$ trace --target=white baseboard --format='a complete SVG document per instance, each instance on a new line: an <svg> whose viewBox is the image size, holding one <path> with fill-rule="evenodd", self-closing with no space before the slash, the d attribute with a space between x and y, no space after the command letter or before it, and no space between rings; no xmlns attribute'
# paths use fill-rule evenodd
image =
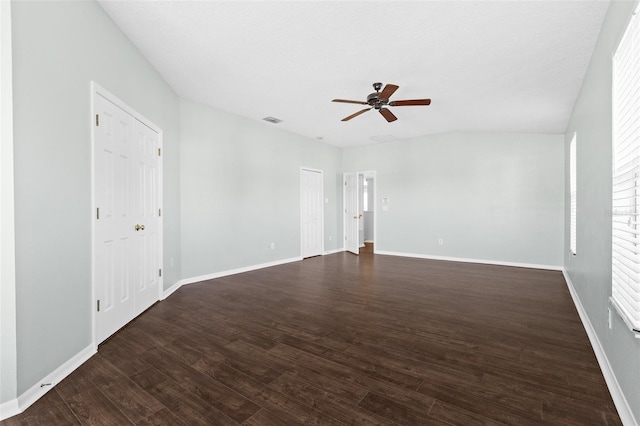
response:
<svg viewBox="0 0 640 426"><path fill-rule="evenodd" d="M16 398L11 400L4 403L0 404L0 421L1 421L18 414L21 412L18 405L18 399Z"/></svg>
<svg viewBox="0 0 640 426"><path fill-rule="evenodd" d="M345 249L343 248L339 248L337 249L336 249L325 251L323 255L328 255L337 253L345 251Z"/></svg>
<svg viewBox="0 0 640 426"><path fill-rule="evenodd" d="M92 343L63 364L51 373L44 377L40 381L14 400L3 403L0 407L0 421L20 413L25 410L86 361L97 352L93 343Z"/></svg>
<svg viewBox="0 0 640 426"><path fill-rule="evenodd" d="M451 257L419 254L398 252L374 250L375 255L376 254L398 256L434 260L440 260L457 262L474 263L491 265L504 266L538 269L562 271L563 267L556 265L550 265L534 264L513 262L497 261L481 259L475 259Z"/></svg>
<svg viewBox="0 0 640 426"><path fill-rule="evenodd" d="M575 306L579 314L582 323L586 331L607 385L623 425L628 426L639 426L636 420L625 396L619 384L603 348L594 329L569 276L565 269L561 268Z"/></svg>
<svg viewBox="0 0 640 426"><path fill-rule="evenodd" d="M164 291L160 299L160 300L164 300L177 290L182 286L181 281L177 281L179 282L174 283L170 288Z"/></svg>
<svg viewBox="0 0 640 426"><path fill-rule="evenodd" d="M302 257L295 257L293 258L285 259L261 264L253 265L245 267L208 274L184 279L181 280L169 289L168 291L174 292L176 290L181 286L194 283L213 279L261 269L298 261L302 261ZM177 288L173 288L177 286Z"/></svg>

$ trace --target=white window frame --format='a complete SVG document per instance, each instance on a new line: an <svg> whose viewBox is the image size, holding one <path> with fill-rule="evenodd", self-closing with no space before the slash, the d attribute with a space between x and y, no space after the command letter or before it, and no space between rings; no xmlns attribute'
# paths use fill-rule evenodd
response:
<svg viewBox="0 0 640 426"><path fill-rule="evenodd" d="M640 197L640 21L638 14L640 7L636 9L613 56L612 67L613 74L612 101L613 154L612 173L612 293L610 301L630 329L634 332L636 337L640 337L640 225L639 219Z"/></svg>
<svg viewBox="0 0 640 426"><path fill-rule="evenodd" d="M570 206L569 248L572 255L576 255L577 251L577 239L576 235L577 231L577 177L576 138L576 133L574 133L569 148L569 166Z"/></svg>

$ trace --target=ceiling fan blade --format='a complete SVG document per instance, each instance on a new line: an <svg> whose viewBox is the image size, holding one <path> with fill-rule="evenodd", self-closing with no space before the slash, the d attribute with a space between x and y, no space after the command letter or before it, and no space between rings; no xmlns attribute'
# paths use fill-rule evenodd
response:
<svg viewBox="0 0 640 426"><path fill-rule="evenodd" d="M363 113L368 111L373 108L366 108L351 115L341 120L342 121L347 121Z"/></svg>
<svg viewBox="0 0 640 426"><path fill-rule="evenodd" d="M393 94L399 87L399 86L391 84L387 84L380 93L379 98L382 99L389 99Z"/></svg>
<svg viewBox="0 0 640 426"><path fill-rule="evenodd" d="M413 106L426 105L430 105L431 101L431 99L417 99L413 100L404 100L392 101L387 105L394 106Z"/></svg>
<svg viewBox="0 0 640 426"><path fill-rule="evenodd" d="M385 119L389 122L392 122L397 120L397 118L389 109L385 108L381 108L379 111L381 115L383 115Z"/></svg>
<svg viewBox="0 0 640 426"><path fill-rule="evenodd" d="M348 103L355 104L368 105L368 102L350 100L340 99L333 99L332 102Z"/></svg>

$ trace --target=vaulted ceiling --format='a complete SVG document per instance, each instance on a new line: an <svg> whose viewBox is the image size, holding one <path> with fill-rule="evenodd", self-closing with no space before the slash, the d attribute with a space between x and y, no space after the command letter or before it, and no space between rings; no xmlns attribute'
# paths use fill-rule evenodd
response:
<svg viewBox="0 0 640 426"><path fill-rule="evenodd" d="M104 1L100 4L179 96L259 121L269 116L283 120L278 124L263 123L342 147L456 131L564 133L608 6L608 1L517 0L507 1L180 1ZM400 86L391 99L432 98L431 106L391 106L398 120L389 124L375 109L344 123L341 119L364 108L360 105L332 103L333 98L366 100L374 82L391 83Z"/></svg>

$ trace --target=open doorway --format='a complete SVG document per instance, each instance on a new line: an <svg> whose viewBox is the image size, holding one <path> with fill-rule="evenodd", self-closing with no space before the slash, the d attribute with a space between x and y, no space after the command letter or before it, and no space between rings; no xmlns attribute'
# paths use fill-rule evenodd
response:
<svg viewBox="0 0 640 426"><path fill-rule="evenodd" d="M374 232L375 214L375 172L370 172L368 173L362 173L362 201L363 205L362 212L362 226L360 252L373 254L374 250L375 236Z"/></svg>
<svg viewBox="0 0 640 426"><path fill-rule="evenodd" d="M344 232L345 250L354 254L358 254L368 252L373 253L375 240L375 212L376 186L375 171L367 172L353 172L344 174Z"/></svg>

